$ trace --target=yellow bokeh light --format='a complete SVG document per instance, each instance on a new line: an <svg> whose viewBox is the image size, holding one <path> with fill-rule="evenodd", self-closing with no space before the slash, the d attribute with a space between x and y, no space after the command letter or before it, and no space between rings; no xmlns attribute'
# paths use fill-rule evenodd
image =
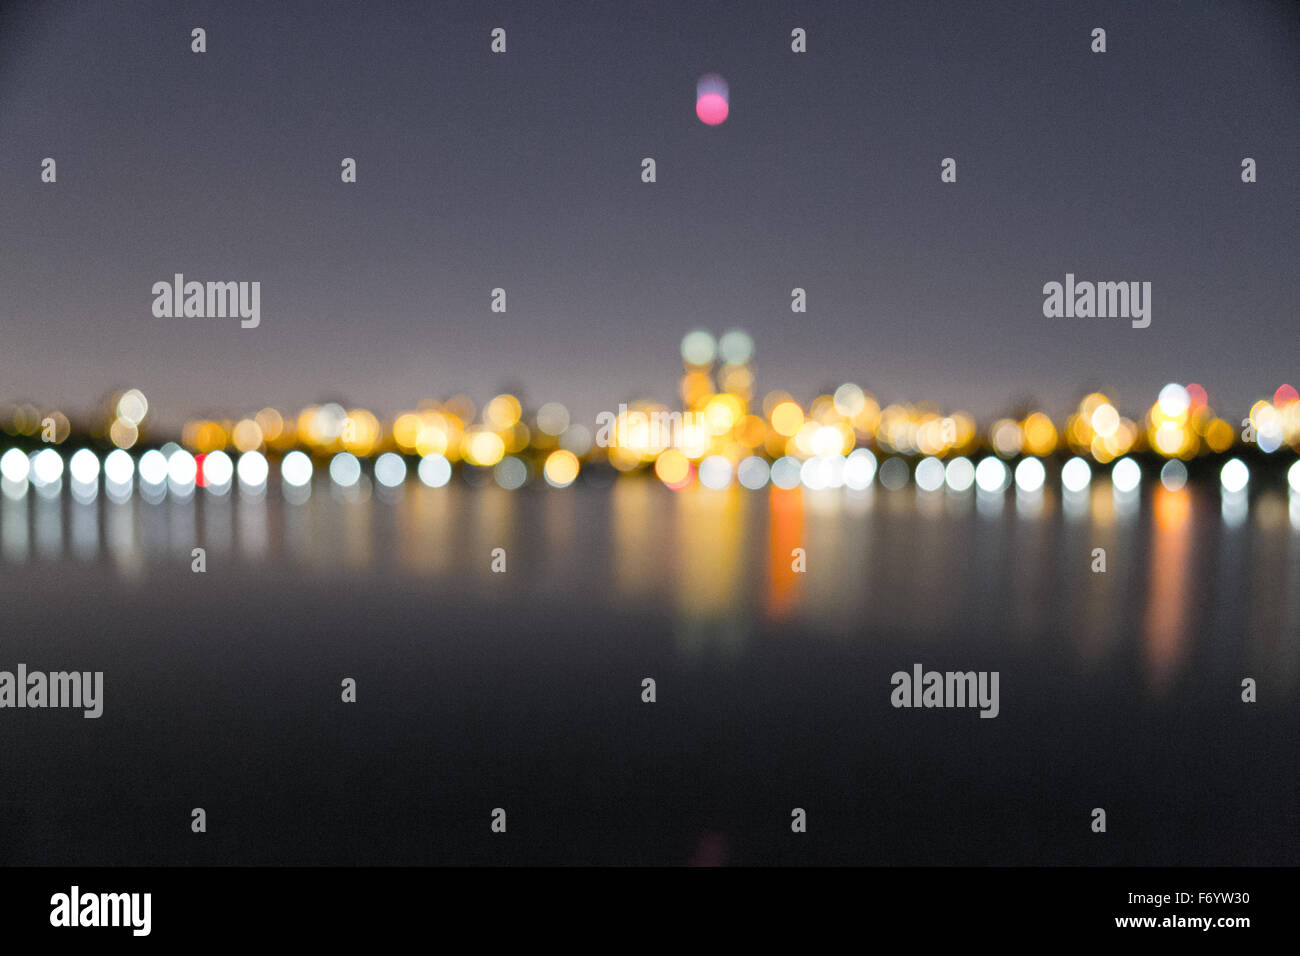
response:
<svg viewBox="0 0 1300 956"><path fill-rule="evenodd" d="M528 447L531 436L531 430L522 422L518 421L513 425L501 431L500 434L505 444L507 453L516 454L524 450Z"/></svg>
<svg viewBox="0 0 1300 956"><path fill-rule="evenodd" d="M143 393L138 389L130 389L121 396L116 407L116 416L126 424L138 426L148 412L148 403Z"/></svg>
<svg viewBox="0 0 1300 956"><path fill-rule="evenodd" d="M744 410L743 404L735 395L719 394L710 398L706 404L703 413L703 425L710 434L716 436L723 435L730 431L743 414Z"/></svg>
<svg viewBox="0 0 1300 956"><path fill-rule="evenodd" d="M254 420L259 427L263 440L267 442L273 442L280 438L284 428L284 421L281 415L273 408L262 408L254 417Z"/></svg>
<svg viewBox="0 0 1300 956"><path fill-rule="evenodd" d="M1093 430L1097 435L1103 438L1108 438L1114 435L1119 427L1120 417L1116 408L1108 403L1103 403L1094 410L1090 417L1090 423Z"/></svg>
<svg viewBox="0 0 1300 956"><path fill-rule="evenodd" d="M676 449L669 449L658 456L655 462L654 469L657 477L666 484L672 486L681 485L690 474L690 464L686 456L680 451Z"/></svg>
<svg viewBox="0 0 1300 956"><path fill-rule="evenodd" d="M826 456L841 454L844 450L844 437L840 430L831 424L822 426L815 426L815 430L811 436L809 442L813 455Z"/></svg>
<svg viewBox="0 0 1300 956"><path fill-rule="evenodd" d="M1175 457L1181 453L1187 441L1187 435L1184 429L1173 421L1165 421L1152 431L1150 439L1155 450L1165 457Z"/></svg>
<svg viewBox="0 0 1300 956"><path fill-rule="evenodd" d="M497 430L503 430L512 426L519 421L522 410L519 400L511 394L501 394L490 400L484 411L485 421Z"/></svg>
<svg viewBox="0 0 1300 956"><path fill-rule="evenodd" d="M866 407L866 397L860 387L851 383L847 383L837 388L833 396L833 403L837 412L847 418L852 418L861 412Z"/></svg>
<svg viewBox="0 0 1300 956"><path fill-rule="evenodd" d="M556 487L565 487L572 483L578 476L581 465L576 455L569 451L561 449L553 452L547 457L543 470L545 481Z"/></svg>
<svg viewBox="0 0 1300 956"><path fill-rule="evenodd" d="M635 470L643 464L643 459L641 455L624 447L615 445L608 448L608 461L613 467L622 472L630 472Z"/></svg>
<svg viewBox="0 0 1300 956"><path fill-rule="evenodd" d="M466 432L463 441L463 454L466 460L475 465L482 466L491 466L497 464L505 455L505 444L499 435L487 428L475 427Z"/></svg>
<svg viewBox="0 0 1300 956"><path fill-rule="evenodd" d="M1024 446L1024 435L1018 423L1009 419L1000 419L990 427L990 440L996 453L1004 457L1013 457L1021 452Z"/></svg>
<svg viewBox="0 0 1300 956"><path fill-rule="evenodd" d="M413 412L406 412L399 415L394 422L392 428L393 439L401 449L408 452L415 449L419 441L424 423L420 414Z"/></svg>
<svg viewBox="0 0 1300 956"><path fill-rule="evenodd" d="M1105 440L1098 436L1094 436L1091 441L1089 451L1093 458L1099 463L1104 464L1114 459L1116 456L1108 446Z"/></svg>
<svg viewBox="0 0 1300 956"><path fill-rule="evenodd" d="M1103 405L1110 404L1108 399L1103 393L1095 392L1088 395L1080 402L1079 409L1080 414L1089 421L1096 410Z"/></svg>
<svg viewBox="0 0 1300 956"><path fill-rule="evenodd" d="M688 409L698 409L714 392L713 383L708 373L701 371L691 371L683 376L680 386L680 394L683 402Z"/></svg>
<svg viewBox="0 0 1300 956"><path fill-rule="evenodd" d="M677 448L690 459L699 459L709 452L710 437L707 431L695 418L683 424Z"/></svg>
<svg viewBox="0 0 1300 956"><path fill-rule="evenodd" d="M767 431L765 420L755 415L751 414L745 416L737 426L735 430L735 438L739 443L747 448L755 448L764 443Z"/></svg>
<svg viewBox="0 0 1300 956"><path fill-rule="evenodd" d="M317 426L319 406L311 405L301 410L297 418L296 425L297 433L303 442L312 445L319 444L322 440L322 436Z"/></svg>
<svg viewBox="0 0 1300 956"><path fill-rule="evenodd" d="M880 406L873 396L864 392L864 401L862 409L853 416L852 425L855 430L866 437L874 436L878 428L881 415Z"/></svg>
<svg viewBox="0 0 1300 956"><path fill-rule="evenodd" d="M1235 438L1234 428L1225 420L1215 418L1208 427L1205 436L1206 443L1214 452L1219 453L1223 452L1230 448Z"/></svg>
<svg viewBox="0 0 1300 956"><path fill-rule="evenodd" d="M130 449L138 439L138 431L135 425L120 418L114 420L110 428L110 439L115 446L122 449Z"/></svg>
<svg viewBox="0 0 1300 956"><path fill-rule="evenodd" d="M261 428L254 419L245 418L239 421L234 427L231 434L231 440L236 449L242 453L255 450L261 447L263 439Z"/></svg>
<svg viewBox="0 0 1300 956"><path fill-rule="evenodd" d="M773 429L781 436L789 438L797 434L804 425L804 417L802 409L793 401L784 401L774 407L770 416Z"/></svg>
<svg viewBox="0 0 1300 956"><path fill-rule="evenodd" d="M420 428L415 445L415 451L422 456L433 454L445 454L450 444L447 433L443 430L433 426L425 425Z"/></svg>
<svg viewBox="0 0 1300 956"><path fill-rule="evenodd" d="M194 420L185 423L182 430L182 443L197 453L204 454L224 448L227 443L227 434L222 425L216 422L203 420Z"/></svg>
<svg viewBox="0 0 1300 956"><path fill-rule="evenodd" d="M1045 413L1035 412L1026 418L1022 428L1024 436L1024 449L1028 454L1041 457L1049 455L1055 450L1058 440L1058 434L1055 426L1051 420Z"/></svg>
<svg viewBox="0 0 1300 956"><path fill-rule="evenodd" d="M343 448L350 453L361 456L369 455L378 444L381 434L380 422L372 413L364 409L353 409L348 412L340 437Z"/></svg>
<svg viewBox="0 0 1300 956"><path fill-rule="evenodd" d="M723 391L747 400L752 394L754 382L753 374L746 366L729 365L723 367L720 377L720 386Z"/></svg>

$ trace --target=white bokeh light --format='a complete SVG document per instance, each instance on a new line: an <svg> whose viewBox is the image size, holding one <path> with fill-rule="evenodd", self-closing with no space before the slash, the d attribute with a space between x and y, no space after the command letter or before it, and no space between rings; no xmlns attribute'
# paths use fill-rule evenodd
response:
<svg viewBox="0 0 1300 956"><path fill-rule="evenodd" d="M417 467L417 474L421 482L428 487L436 488L445 486L451 478L452 470L450 462L443 454L431 453L422 457Z"/></svg>
<svg viewBox="0 0 1300 956"><path fill-rule="evenodd" d="M1169 418L1176 419L1189 409L1191 400L1190 395L1186 388L1176 383L1170 383L1163 387L1158 396L1158 403L1162 413Z"/></svg>
<svg viewBox="0 0 1300 956"><path fill-rule="evenodd" d="M879 483L888 490L895 491L905 488L910 478L909 468L905 460L901 457L893 456L881 463L877 476Z"/></svg>
<svg viewBox="0 0 1300 956"><path fill-rule="evenodd" d="M198 465L193 455L182 449L177 449L167 458L167 472L169 483L179 488L184 489L194 484L198 474Z"/></svg>
<svg viewBox="0 0 1300 956"><path fill-rule="evenodd" d="M407 475L407 468L405 460L400 456L392 452L387 452L380 455L374 466L375 479L382 486L392 488L402 485Z"/></svg>
<svg viewBox="0 0 1300 956"><path fill-rule="evenodd" d="M1171 491L1178 491L1185 487L1188 479L1188 473L1185 465L1180 460L1172 459L1165 463L1160 472L1160 479L1162 486Z"/></svg>
<svg viewBox="0 0 1300 956"><path fill-rule="evenodd" d="M356 456L348 452L340 452L331 459L328 470L331 481L340 487L349 488L357 484L361 476L361 465Z"/></svg>
<svg viewBox="0 0 1300 956"><path fill-rule="evenodd" d="M934 492L943 487L945 480L945 470L943 464L937 457L929 456L920 461L915 469L914 479L919 489L925 492Z"/></svg>
<svg viewBox="0 0 1300 956"><path fill-rule="evenodd" d="M807 489L816 491L826 489L830 484L830 470L826 458L822 456L815 456L805 460L800 469L800 480Z"/></svg>
<svg viewBox="0 0 1300 956"><path fill-rule="evenodd" d="M103 463L104 483L105 491L110 500L121 503L129 499L133 490L133 480L135 472L135 463L128 452L122 449L115 449L106 456Z"/></svg>
<svg viewBox="0 0 1300 956"><path fill-rule="evenodd" d="M505 457L493 468L493 476L497 484L505 490L516 490L524 485L528 479L528 467L519 457Z"/></svg>
<svg viewBox="0 0 1300 956"><path fill-rule="evenodd" d="M999 459L993 456L983 458L976 467L975 480L979 490L989 494L1002 492L1008 487L1009 481L1008 470L1005 464Z"/></svg>
<svg viewBox="0 0 1300 956"><path fill-rule="evenodd" d="M311 481L313 468L311 460L307 455L300 451L295 450L286 455L281 462L281 476L285 484L295 488L301 488L308 485Z"/></svg>
<svg viewBox="0 0 1300 956"><path fill-rule="evenodd" d="M105 479L117 485L129 485L134 475L135 469L135 464L129 453L121 449L116 449L107 456L103 464Z"/></svg>
<svg viewBox="0 0 1300 956"><path fill-rule="evenodd" d="M769 466L763 458L756 456L749 456L741 461L737 468L737 481L743 487L750 490L757 490L762 488L767 484L769 477Z"/></svg>
<svg viewBox="0 0 1300 956"><path fill-rule="evenodd" d="M1061 482L1066 491L1073 493L1083 492L1089 486L1091 479L1091 468L1085 459L1076 456L1068 460L1063 467L1061 473Z"/></svg>
<svg viewBox="0 0 1300 956"><path fill-rule="evenodd" d="M202 462L202 473L203 479L209 491L215 494L222 494L230 488L234 474L234 464L228 455L223 451L218 450L205 455Z"/></svg>
<svg viewBox="0 0 1300 956"><path fill-rule="evenodd" d="M239 482L242 490L255 492L265 487L269 474L269 463L261 452L254 450L243 453L239 458L236 467Z"/></svg>
<svg viewBox="0 0 1300 956"><path fill-rule="evenodd" d="M726 488L731 484L732 466L728 459L720 455L713 455L705 457L700 463L698 470L698 479L703 486L712 490L721 490Z"/></svg>
<svg viewBox="0 0 1300 956"><path fill-rule="evenodd" d="M1245 463L1237 458L1233 458L1224 464L1221 470L1220 477L1222 487L1224 491L1230 494L1236 494L1245 490L1249 481L1249 470Z"/></svg>
<svg viewBox="0 0 1300 956"><path fill-rule="evenodd" d="M1111 472L1111 480L1113 489L1118 492L1126 494L1136 491L1141 483L1141 469L1137 462L1131 458L1125 456L1115 463Z"/></svg>
<svg viewBox="0 0 1300 956"><path fill-rule="evenodd" d="M791 490L799 486L801 479L801 464L797 459L791 456L783 456L773 463L770 476L772 484L778 488L785 490Z"/></svg>
<svg viewBox="0 0 1300 956"><path fill-rule="evenodd" d="M29 487L28 480L31 465L27 455L15 448L11 448L0 457L0 490L6 498L19 499L26 495Z"/></svg>
<svg viewBox="0 0 1300 956"><path fill-rule="evenodd" d="M975 468L968 458L959 455L948 463L945 469L945 481L950 491L959 493L969 490L975 481Z"/></svg>
<svg viewBox="0 0 1300 956"><path fill-rule="evenodd" d="M1014 473L1014 478L1017 489L1025 493L1033 493L1042 489L1045 479L1045 470L1041 461L1034 457L1029 457L1022 460L1017 466Z"/></svg>
<svg viewBox="0 0 1300 956"><path fill-rule="evenodd" d="M100 471L100 463L94 452L89 449L83 448L74 453L69 462L69 472L72 480L84 486L96 484Z"/></svg>
<svg viewBox="0 0 1300 956"><path fill-rule="evenodd" d="M31 467L29 459L23 452L16 448L10 448L0 459L0 474L5 480L16 483L23 483L27 482Z"/></svg>
<svg viewBox="0 0 1300 956"><path fill-rule="evenodd" d="M874 478L877 468L876 456L867 448L857 448L846 457L843 475L844 485L851 490L858 491L864 490L870 486Z"/></svg>
<svg viewBox="0 0 1300 956"><path fill-rule="evenodd" d="M168 462L166 456L155 448L144 453L139 460L137 469L141 485L153 488L161 487L165 484L168 474Z"/></svg>
<svg viewBox="0 0 1300 956"><path fill-rule="evenodd" d="M34 487L41 488L50 486L60 481L64 470L63 459L56 450L46 448L33 455L31 461L30 480Z"/></svg>

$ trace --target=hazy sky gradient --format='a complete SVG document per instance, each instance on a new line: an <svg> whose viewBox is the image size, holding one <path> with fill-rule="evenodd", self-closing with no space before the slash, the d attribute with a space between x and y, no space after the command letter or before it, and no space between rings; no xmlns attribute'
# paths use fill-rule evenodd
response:
<svg viewBox="0 0 1300 956"><path fill-rule="evenodd" d="M1300 4L1278 3L651 3L5 3L0 21L0 396L87 409L112 387L140 386L162 418L336 399L387 412L463 390L479 401L508 386L532 404L561 399L586 418L635 396L675 400L680 336L693 327L745 327L756 338L759 390L784 387L803 400L849 379L890 400L930 399L986 415L1030 394L1059 414L1087 387L1107 386L1129 410L1143 410L1167 380L1202 382L1221 411L1235 414L1300 371ZM1041 286L1069 271L1081 279L1152 281L1152 327L1134 331L1124 319L1044 319ZM178 272L197 280L261 280L262 327L244 331L236 319L154 319L150 286ZM709 71L730 81L731 117L717 128L694 118L695 81ZM488 52L492 27L508 29L509 53ZM342 156L358 159L358 184L339 182ZM808 289L809 313L790 313L791 287ZM1240 183L1241 157L1258 160L1259 183ZM507 289L509 313L489 312L490 289ZM958 159L958 183L939 182L942 157ZM1107 29L1109 53L1089 52L1092 27ZM58 184L40 183L42 157L57 158ZM808 54L790 53L792 27L808 30ZM208 53L190 53L192 27L208 29ZM658 183L640 183L643 156L657 159Z"/></svg>

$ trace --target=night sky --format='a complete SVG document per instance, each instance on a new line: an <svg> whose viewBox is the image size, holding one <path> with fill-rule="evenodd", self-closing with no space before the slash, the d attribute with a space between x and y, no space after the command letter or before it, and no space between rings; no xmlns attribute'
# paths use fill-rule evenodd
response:
<svg viewBox="0 0 1300 956"><path fill-rule="evenodd" d="M141 387L162 420L335 399L385 412L462 390L480 402L502 388L519 389L528 404L560 399L585 419L637 396L676 402L680 339L688 329L744 327L754 335L759 391L785 387L802 401L849 379L887 400L926 400L988 416L1029 395L1060 414L1088 387L1108 387L1126 410L1144 411L1166 381L1201 382L1220 413L1236 414L1300 373L1300 3L530 2L520 3L7 3L0 7L0 398L89 410L111 388ZM155 319L150 287L180 271L195 280L260 280L262 326L244 331L236 319ZM1152 326L1135 331L1125 319L1044 319L1042 286L1070 272L1080 279L1153 283ZM713 71L730 81L731 118L712 129L694 117L695 80ZM940 183L940 159L957 158L958 183ZM342 157L358 159L358 183L340 183ZM808 314L790 312L792 287L808 290ZM208 53L191 53L190 29L207 29ZM490 290L505 287L510 311L490 312ZM492 55L489 32L508 30L508 53ZM58 160L58 183L39 181L44 156ZM641 183L640 160L655 157L659 182ZM808 53L790 52L792 28L807 29ZM1090 52L1090 31L1106 28L1108 53ZM1257 159L1258 183L1240 182L1244 156Z"/></svg>

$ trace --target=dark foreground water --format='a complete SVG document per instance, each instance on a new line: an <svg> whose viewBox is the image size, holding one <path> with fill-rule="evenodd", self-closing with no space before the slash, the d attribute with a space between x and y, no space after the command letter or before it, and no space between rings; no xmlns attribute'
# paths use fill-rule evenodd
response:
<svg viewBox="0 0 1300 956"><path fill-rule="evenodd" d="M98 721L68 710L0 710L0 861L10 864L441 863L1300 864L1300 523L1283 495L1257 496L1245 514L1224 515L1217 490L1143 488L1139 501L1116 505L1105 482L1070 508L1050 490L1041 500L895 492L673 491L627 478L611 484L517 491L409 485L395 501L373 495L346 501L321 484L305 504L234 498L149 502L0 500L0 669L103 670L106 704ZM894 709L889 676L918 663L927 669L999 671L999 717L982 720L975 709ZM207 833L190 832L193 807L207 810ZM207 573L190 571L194 546L207 549ZM1258 703L1241 702L1241 681L1258 681ZM357 703L341 702L340 681L357 680ZM807 833L791 833L792 809L807 811ZM1092 573L1093 548L1106 548L1107 572ZM641 702L644 677L657 681L657 702ZM1095 807L1107 811L1107 833L1090 830ZM806 573L791 571L792 549L806 549ZM506 573L489 570L496 547L506 549ZM505 835L489 828L496 807L507 812Z"/></svg>

